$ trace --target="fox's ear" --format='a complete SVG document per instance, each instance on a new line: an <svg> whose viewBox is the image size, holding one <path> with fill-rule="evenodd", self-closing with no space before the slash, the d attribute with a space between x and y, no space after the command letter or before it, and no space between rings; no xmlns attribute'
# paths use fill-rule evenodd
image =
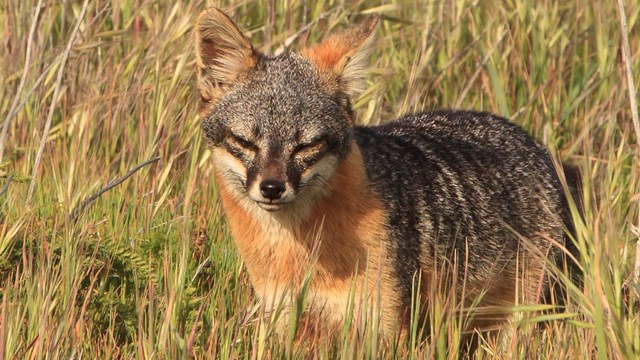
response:
<svg viewBox="0 0 640 360"><path fill-rule="evenodd" d="M327 72L337 81L340 90L353 97L357 96L364 88L364 80L375 38L375 32L380 18L376 15L371 15L359 24L340 33L331 35L320 43L308 48L303 49L301 53L314 63L320 71Z"/></svg>
<svg viewBox="0 0 640 360"><path fill-rule="evenodd" d="M231 19L223 12L216 8L211 8L202 12L198 17L195 29L198 83L198 88L203 102L211 102L223 93L227 87L237 81L240 76L256 65L257 61L257 54L250 42L242 33Z"/></svg>

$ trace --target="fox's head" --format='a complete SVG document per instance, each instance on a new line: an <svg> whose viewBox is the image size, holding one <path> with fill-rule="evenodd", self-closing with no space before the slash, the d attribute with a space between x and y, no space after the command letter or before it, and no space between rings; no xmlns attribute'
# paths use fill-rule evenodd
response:
<svg viewBox="0 0 640 360"><path fill-rule="evenodd" d="M235 196L249 199L265 210L277 211L300 198L316 194L323 189L351 148L354 118L350 99L360 90L378 18L373 15L358 26L335 35L312 47L271 57L259 53L228 16L218 9L213 8L203 12L198 19L196 27L196 46L201 117L204 134L210 145L218 174Z"/></svg>

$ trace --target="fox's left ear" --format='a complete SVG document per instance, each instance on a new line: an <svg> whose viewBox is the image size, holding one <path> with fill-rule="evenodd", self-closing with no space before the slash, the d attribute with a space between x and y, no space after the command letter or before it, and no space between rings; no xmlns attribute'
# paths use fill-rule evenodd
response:
<svg viewBox="0 0 640 360"><path fill-rule="evenodd" d="M351 97L357 96L364 89L364 80L375 38L375 31L380 19L378 15L370 15L361 23L340 33L332 35L320 43L308 48L303 49L301 53L315 64L319 71L327 73L333 80L338 82L339 89Z"/></svg>
<svg viewBox="0 0 640 360"><path fill-rule="evenodd" d="M231 19L219 9L211 8L202 12L197 20L195 32L197 64L198 68L198 90L204 103L208 103L213 101L227 90L245 73L256 65L258 57L250 41L242 33Z"/></svg>

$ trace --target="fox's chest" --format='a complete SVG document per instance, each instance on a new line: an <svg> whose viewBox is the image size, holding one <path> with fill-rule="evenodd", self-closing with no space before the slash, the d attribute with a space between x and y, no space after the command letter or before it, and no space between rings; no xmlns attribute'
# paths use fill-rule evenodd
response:
<svg viewBox="0 0 640 360"><path fill-rule="evenodd" d="M333 239L327 239L328 234L321 230L313 231L293 230L278 224L256 224L254 229L237 224L231 227L235 242L249 272L255 290L264 301L278 301L291 294L297 295L302 288L307 288L314 302L326 306L335 307L336 303L342 302L334 299L348 296L349 284L355 281L362 269L366 267L366 255L353 253L323 246L324 241L331 243Z"/></svg>
<svg viewBox="0 0 640 360"><path fill-rule="evenodd" d="M349 308L355 306L360 314L362 305L370 303L374 289L367 289L367 283L376 284L375 280L367 281L367 257L356 260L339 259L340 252L336 248L332 250L321 248L311 250L299 244L299 239L286 236L281 236L276 239L259 239L260 243L270 245L247 247L240 245L241 239L235 240L245 261L254 289L267 309L273 309L281 305L292 305L304 295L306 313L314 315L320 315L327 324L340 324L347 314Z"/></svg>

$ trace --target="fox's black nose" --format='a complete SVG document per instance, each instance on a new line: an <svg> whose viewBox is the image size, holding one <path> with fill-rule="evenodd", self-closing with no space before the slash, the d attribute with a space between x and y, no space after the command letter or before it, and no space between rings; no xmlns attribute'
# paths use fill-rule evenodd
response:
<svg viewBox="0 0 640 360"><path fill-rule="evenodd" d="M285 184L281 181L272 179L268 179L260 182L260 190L262 195L266 198L270 200L275 200L280 199L285 190Z"/></svg>

